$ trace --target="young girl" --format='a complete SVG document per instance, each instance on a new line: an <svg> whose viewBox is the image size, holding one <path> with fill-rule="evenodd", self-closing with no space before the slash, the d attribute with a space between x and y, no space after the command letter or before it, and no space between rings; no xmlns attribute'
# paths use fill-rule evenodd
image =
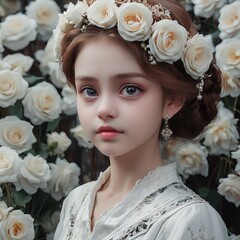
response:
<svg viewBox="0 0 240 240"><path fill-rule="evenodd" d="M191 240L196 239L213 240L227 240L226 227L217 212L205 201L185 186L176 172L176 163L168 164L161 153L159 145L159 136L165 141L171 136L187 139L192 139L199 135L206 125L213 120L217 113L216 105L219 98L221 79L219 70L212 62L211 50L201 34L196 32L186 11L173 0L137 1L113 0L99 0L88 2L79 2L75 5L70 4L67 11L62 14L55 35L63 71L70 85L75 88L77 95L78 114L86 136L100 151L110 159L110 167L99 176L98 180L83 185L73 190L64 202L60 221L55 234L54 240L118 240L122 239L165 240Z"/></svg>

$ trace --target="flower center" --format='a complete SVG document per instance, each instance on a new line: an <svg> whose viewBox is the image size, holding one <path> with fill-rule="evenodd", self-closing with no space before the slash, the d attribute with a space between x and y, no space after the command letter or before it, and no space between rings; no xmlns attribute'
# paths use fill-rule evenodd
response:
<svg viewBox="0 0 240 240"><path fill-rule="evenodd" d="M12 228L14 236L18 236L20 232L21 233L23 229L23 228L22 224L17 222L13 225L13 230Z"/></svg>

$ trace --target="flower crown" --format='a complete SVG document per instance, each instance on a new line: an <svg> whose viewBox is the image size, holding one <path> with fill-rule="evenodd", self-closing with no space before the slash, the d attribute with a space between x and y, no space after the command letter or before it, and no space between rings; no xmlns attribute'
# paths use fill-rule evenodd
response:
<svg viewBox="0 0 240 240"><path fill-rule="evenodd" d="M201 100L205 76L213 58L211 47L202 34L197 34L191 37L185 28L179 24L176 20L172 20L170 11L159 4L151 5L145 0L89 0L88 2L84 0L76 2L76 5L70 3L66 11L59 15L59 22L57 27L54 31L54 36L56 44L55 53L56 58L60 59L61 41L65 34L74 28L80 28L82 32L86 32L88 25L93 25L105 29L116 27L121 37L127 41L140 41L142 48L148 53L150 64L156 64L159 62L166 62L172 64L181 59L186 72L196 81L196 86L198 91L198 95L197 99Z"/></svg>

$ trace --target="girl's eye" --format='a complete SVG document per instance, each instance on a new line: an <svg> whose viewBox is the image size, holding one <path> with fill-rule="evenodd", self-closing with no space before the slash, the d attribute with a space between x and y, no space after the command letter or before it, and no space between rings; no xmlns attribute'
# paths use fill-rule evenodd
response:
<svg viewBox="0 0 240 240"><path fill-rule="evenodd" d="M138 87L134 86L125 86L122 90L122 92L121 90L122 95L127 96L133 96L138 95L141 91L142 90Z"/></svg>
<svg viewBox="0 0 240 240"><path fill-rule="evenodd" d="M80 93L85 97L96 97L97 96L97 92L92 88L91 87L87 87L83 89L82 89Z"/></svg>

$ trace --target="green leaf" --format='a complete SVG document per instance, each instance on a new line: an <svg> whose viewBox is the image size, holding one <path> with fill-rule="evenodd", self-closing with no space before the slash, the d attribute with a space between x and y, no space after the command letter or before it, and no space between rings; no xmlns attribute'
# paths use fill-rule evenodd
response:
<svg viewBox="0 0 240 240"><path fill-rule="evenodd" d="M15 106L12 106L8 107L8 109L9 115L16 116L20 119L24 118L23 117L23 106L21 101L19 100L13 105Z"/></svg>
<svg viewBox="0 0 240 240"><path fill-rule="evenodd" d="M62 118L58 118L54 120L53 121L48 123L47 129L47 133L52 133L54 130L55 132L55 130L58 126L61 119Z"/></svg>
<svg viewBox="0 0 240 240"><path fill-rule="evenodd" d="M199 189L198 190L198 194L203 198L206 200L216 209L219 204L220 200L220 196L217 191L216 189L211 189L204 187Z"/></svg>
<svg viewBox="0 0 240 240"><path fill-rule="evenodd" d="M40 82L44 80L44 77L39 77L32 75L28 75L30 76L25 76L24 79L31 85L35 83Z"/></svg>
<svg viewBox="0 0 240 240"><path fill-rule="evenodd" d="M42 158L47 159L49 152L48 153L48 148L47 144L40 142L39 143L39 154Z"/></svg>
<svg viewBox="0 0 240 240"><path fill-rule="evenodd" d="M16 191L14 188L13 190L13 195L15 206L24 207L25 209L26 204L31 201L32 197L32 196L23 191Z"/></svg>
<svg viewBox="0 0 240 240"><path fill-rule="evenodd" d="M210 190L207 188L203 187L199 189L198 188L198 193L202 198L206 199L206 198L208 195Z"/></svg>

